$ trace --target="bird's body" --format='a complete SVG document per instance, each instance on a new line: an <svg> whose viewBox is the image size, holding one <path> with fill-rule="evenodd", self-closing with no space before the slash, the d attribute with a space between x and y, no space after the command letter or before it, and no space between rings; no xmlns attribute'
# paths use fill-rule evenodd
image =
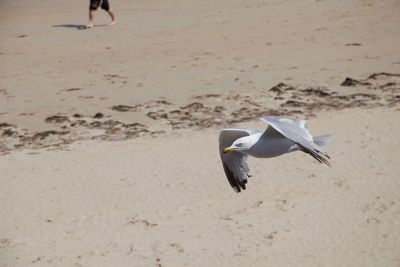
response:
<svg viewBox="0 0 400 267"><path fill-rule="evenodd" d="M246 153L251 156L258 158L269 158L279 156L286 153L290 152L295 151L297 146L290 140L282 136L277 137L273 138L269 138L268 136L264 136L260 133L251 136L258 139L256 142Z"/></svg>
<svg viewBox="0 0 400 267"><path fill-rule="evenodd" d="M225 173L231 186L237 193L246 188L247 178L250 177L249 170L246 160L249 155L258 158L269 158L299 150L309 154L321 163L329 164L328 160L329 156L321 149L330 141L330 135L325 135L313 137L306 128L306 121L274 116L267 116L259 118L270 125L266 130L256 129L250 129L230 128L222 130L220 134L220 143L219 150Z"/></svg>

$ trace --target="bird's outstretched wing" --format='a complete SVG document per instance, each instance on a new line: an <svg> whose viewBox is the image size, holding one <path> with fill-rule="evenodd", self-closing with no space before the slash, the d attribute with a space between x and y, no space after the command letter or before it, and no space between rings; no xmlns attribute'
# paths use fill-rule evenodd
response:
<svg viewBox="0 0 400 267"><path fill-rule="evenodd" d="M240 192L242 189L246 189L247 178L250 177L248 164L247 163L247 155L240 152L236 152L224 153L224 148L231 146L234 141L239 138L257 133L264 131L260 129L251 129L229 128L221 131L219 137L219 151L224 170L227 178L229 182L232 187L236 192Z"/></svg>
<svg viewBox="0 0 400 267"><path fill-rule="evenodd" d="M327 160L331 158L327 154L323 152L322 148L315 144L312 136L306 128L306 121L302 120L295 120L290 118L274 116L264 116L260 118L260 119L270 125L266 131L266 132L275 130L299 146L300 150L311 155L313 157L320 163L324 163L330 166L330 164ZM270 129L271 126L274 129Z"/></svg>

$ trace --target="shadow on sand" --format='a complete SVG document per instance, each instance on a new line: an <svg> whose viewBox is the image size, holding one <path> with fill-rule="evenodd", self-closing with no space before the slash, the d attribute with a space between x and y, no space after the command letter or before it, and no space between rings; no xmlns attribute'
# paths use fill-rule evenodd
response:
<svg viewBox="0 0 400 267"><path fill-rule="evenodd" d="M79 30L85 30L87 29L86 25L78 24L60 24L58 25L51 25L54 27L72 28ZM106 24L102 24L98 25L94 25L94 27L100 27L109 26Z"/></svg>
<svg viewBox="0 0 400 267"><path fill-rule="evenodd" d="M86 29L86 25L78 24L60 24L58 25L53 25L53 27L57 27L70 28L74 28L78 30L84 30Z"/></svg>

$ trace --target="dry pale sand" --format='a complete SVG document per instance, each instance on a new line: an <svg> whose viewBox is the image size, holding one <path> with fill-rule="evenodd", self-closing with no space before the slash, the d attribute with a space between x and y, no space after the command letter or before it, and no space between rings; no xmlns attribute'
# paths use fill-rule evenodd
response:
<svg viewBox="0 0 400 267"><path fill-rule="evenodd" d="M85 143L71 145L69 151L41 151L36 154L18 152L3 156L0 161L2 173L0 193L2 206L1 213L1 266L248 266L398 266L400 262L400 234L399 230L400 204L398 167L399 163L399 140L398 113L388 110L350 110L321 115L311 121L311 129L318 134L328 129L335 137L328 149L333 159L331 168L316 163L311 157L298 153L268 160L252 159L250 163L253 173L247 190L240 194L234 193L225 178L218 158L217 130L194 131L186 135L157 138L139 138L121 142Z"/></svg>
<svg viewBox="0 0 400 267"><path fill-rule="evenodd" d="M400 144L400 21L398 1L296 1L225 0L211 1L111 0L119 23L112 27L105 26L109 19L103 12L97 11L94 30L80 30L86 23L88 1L64 1L2 0L0 4L0 201L0 266L390 266L400 266L400 154L397 149ZM318 164L309 156L299 152L272 159L251 159L252 176L247 190L239 194L233 192L224 175L218 153L218 132L225 126L265 126L255 118L262 114L275 114L309 118L312 133L331 133L335 136L327 149L332 158L332 168Z"/></svg>

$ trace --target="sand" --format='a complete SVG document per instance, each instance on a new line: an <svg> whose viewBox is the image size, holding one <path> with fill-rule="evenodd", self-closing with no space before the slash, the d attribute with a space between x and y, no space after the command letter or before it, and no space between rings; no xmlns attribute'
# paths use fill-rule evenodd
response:
<svg viewBox="0 0 400 267"><path fill-rule="evenodd" d="M400 81L400 4L396 1L173 1L110 1L119 21L117 25L108 28L109 19L103 11L96 12L94 29L82 30L87 18L87 2L72 4L65 1L4 1L0 2L0 180L0 266L400 266L400 181L397 167L400 163L399 147ZM233 192L224 175L218 153L218 133L224 127L265 127L256 117L269 114L308 118L311 132L316 134L333 133L333 141L326 149L332 159L332 168L320 165L307 155L298 152L272 159L253 159L249 161L253 176L249 181L247 190L239 194Z"/></svg>

